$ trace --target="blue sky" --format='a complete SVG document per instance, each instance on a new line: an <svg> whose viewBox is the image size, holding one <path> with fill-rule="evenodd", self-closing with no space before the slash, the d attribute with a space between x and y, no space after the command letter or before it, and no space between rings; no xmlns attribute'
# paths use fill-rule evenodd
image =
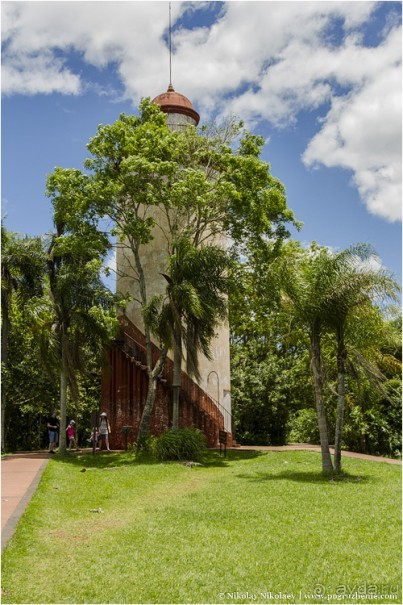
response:
<svg viewBox="0 0 403 605"><path fill-rule="evenodd" d="M400 279L401 271L401 4L393 2L172 2L173 42L172 77L174 88L190 98L204 121L234 113L244 120L248 127L266 138L263 158L270 163L272 173L286 185L288 204L305 226L296 238L339 249L358 242L370 242L378 252L380 261ZM57 166L82 168L87 143L100 123L112 123L121 112L134 113L142 96L153 97L166 90L170 78L167 44L168 2L95 2L2 2L2 214L8 229L24 234L40 234L52 231L51 205L45 195L46 176Z"/></svg>

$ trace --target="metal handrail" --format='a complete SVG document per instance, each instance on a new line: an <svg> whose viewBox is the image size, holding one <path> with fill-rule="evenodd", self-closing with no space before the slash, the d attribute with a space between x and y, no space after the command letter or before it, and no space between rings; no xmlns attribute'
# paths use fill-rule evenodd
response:
<svg viewBox="0 0 403 605"><path fill-rule="evenodd" d="M229 425L224 422L226 413L226 418L232 420L232 416L222 405L209 395L183 371L181 371L181 382L180 397L189 401L217 422L220 428ZM125 315L121 318L126 326L122 326L122 331L127 344L127 338L133 343L131 350L136 352L135 359L141 362L142 365L146 365L146 350L145 343L141 343L127 332L127 328L134 331L138 332L139 339L145 339L144 335L134 325ZM173 378L173 362L168 357L165 361L163 370L161 373L162 380L167 382L163 388L172 388ZM153 362L155 364L160 354L160 349L152 342L152 356ZM123 345L122 349L125 354L129 354L130 349L126 352Z"/></svg>
<svg viewBox="0 0 403 605"><path fill-rule="evenodd" d="M232 413L229 411L220 403L213 397L209 396L213 401L216 406L217 406L224 418L227 422L225 422L224 426L228 426L232 427L232 422L233 420Z"/></svg>

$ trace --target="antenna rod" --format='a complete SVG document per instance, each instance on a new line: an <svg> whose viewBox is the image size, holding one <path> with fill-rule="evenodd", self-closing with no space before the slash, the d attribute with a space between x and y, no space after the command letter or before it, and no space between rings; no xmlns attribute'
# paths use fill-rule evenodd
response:
<svg viewBox="0 0 403 605"><path fill-rule="evenodd" d="M172 86L172 56L171 35L171 2L169 2L169 86L173 87Z"/></svg>

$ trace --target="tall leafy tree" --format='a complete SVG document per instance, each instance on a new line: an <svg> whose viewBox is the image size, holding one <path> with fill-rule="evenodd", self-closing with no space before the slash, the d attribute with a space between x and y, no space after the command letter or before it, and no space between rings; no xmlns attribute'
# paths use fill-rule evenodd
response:
<svg viewBox="0 0 403 605"><path fill-rule="evenodd" d="M329 254L329 272L332 276L332 280L322 302L326 308L326 322L335 332L337 343L337 365L338 375L337 384L338 400L335 439L334 467L336 472L341 471L341 455L343 420L345 405L345 386L346 362L348 351L346 340L346 332L348 320L360 311L370 313L372 306L375 302L381 303L388 298L397 300L397 285L392 278L385 270L373 269L368 262L376 253L370 245L358 245L336 254Z"/></svg>
<svg viewBox="0 0 403 605"><path fill-rule="evenodd" d="M6 443L8 451L38 449L44 445L44 437L47 433L44 419L55 406L58 396L58 392L56 384L57 375L44 371L39 352L39 344L36 335L32 329L32 310L36 305L37 298L33 298L21 305L17 297L13 294L10 312L10 326L7 370L3 370L2 377L2 388L7 394L7 405L4 430Z"/></svg>
<svg viewBox="0 0 403 605"><path fill-rule="evenodd" d="M88 174L82 174L75 184L86 193L87 210L96 213L99 217L111 219L113 227L109 233L116 238L121 256L127 259L126 277L131 281L130 294L135 305L144 310L149 304L154 293L149 291L145 271L146 246L153 240L157 229L163 234L163 249L158 252L165 255L167 263L173 252L174 241L185 232L194 246L199 246L219 238L232 238L238 253L249 247L266 244L268 240L279 240L286 234L285 223L294 220L292 212L287 208L284 186L270 174L269 165L259 158L264 140L241 131L241 126L231 122L222 129L205 129L199 132L193 126L182 132L168 130L165 114L148 100L142 100L139 116L122 116L112 125L100 126L88 145L91 156L85 163ZM149 385L145 409L153 408L157 380L162 368L167 351L164 346L157 362L153 363L151 331L147 323L144 327Z"/></svg>
<svg viewBox="0 0 403 605"><path fill-rule="evenodd" d="M309 250L302 250L291 243L288 249L293 251L281 259L280 265L283 282L283 290L286 296L284 302L299 325L304 326L309 336L312 375L322 454L322 467L325 472L334 470L329 450L329 441L324 396L324 376L322 354L322 338L332 330L336 334L337 348L337 384L338 402L336 420L335 447L335 471L340 471L343 416L345 405L345 364L347 356L346 335L347 322L359 308L371 309L375 298L387 295L393 297L396 291L396 286L390 276L383 272L376 272L362 264L374 254L372 248L366 245L357 245L336 254L313 244Z"/></svg>
<svg viewBox="0 0 403 605"><path fill-rule="evenodd" d="M279 265L283 283L284 299L284 304L296 324L304 327L309 337L309 345L315 404L317 415L320 439L322 459L322 469L325 473L333 471L333 465L330 453L328 428L324 396L324 380L322 356L322 340L326 327L326 308L324 304L324 298L332 281L332 276L329 270L330 266L328 252L313 245L308 252L299 248L291 242L287 255L281 258Z"/></svg>
<svg viewBox="0 0 403 605"><path fill-rule="evenodd" d="M10 313L13 295L21 307L32 297L41 292L45 267L45 257L41 239L37 237L20 237L16 234L10 232L2 225L1 229L2 251L1 282L1 304L2 316L1 335L2 357L2 369L6 374L8 366L8 359L9 337L11 320ZM5 418L7 403L7 389L3 387L1 398L1 437L2 449L6 447L5 438Z"/></svg>
<svg viewBox="0 0 403 605"><path fill-rule="evenodd" d="M358 245L336 254L314 245L308 251L294 242L287 242L273 250L271 256L259 256L258 251L237 265L233 273L234 288L230 290L230 304L232 339L232 374L233 400L238 438L259 443L272 443L279 438L285 441L289 421L293 439L317 439L311 419L311 384L307 352L312 357L309 321L297 312L295 303L304 303L320 323L320 365L323 407L327 429L333 433L337 417L337 347L335 343L335 322L339 320L339 296L344 300L345 293L358 287L359 293L349 303L354 303L343 326L345 357L347 416L347 430L344 444L358 451L371 451L390 455L399 448L399 413L395 413L396 381L401 385L401 316L388 319L376 305L390 288L394 289L393 281L384 271L374 277L368 258L373 252L369 246ZM379 410L386 408L389 400L388 414ZM362 439L353 433L362 431ZM314 280L317 270L320 280ZM276 425L282 427L282 431L275 430ZM365 426L373 427L365 433ZM303 295L297 298L300 289Z"/></svg>
<svg viewBox="0 0 403 605"><path fill-rule="evenodd" d="M162 306L157 318L148 313L148 321L154 331L174 353L173 390L173 430L179 429L179 396L181 384L181 375L182 361L186 352L187 369L188 374L200 380L198 357L200 352L210 360L210 343L215 334L215 330L220 322L226 318L226 302L228 258L226 253L222 248L212 245L194 246L188 236L183 236L173 243L173 253L168 262L168 274L164 274L167 284L165 301L161 300ZM154 301L158 304L158 300L153 299L149 308L152 313L155 309Z"/></svg>
<svg viewBox="0 0 403 605"><path fill-rule="evenodd" d="M287 310L281 304L281 275L277 276L272 266L277 256L285 253L280 246L273 247L269 255L259 259L257 253L232 267L231 273L229 302L230 306L231 352L231 395L237 440L241 443L253 443L267 445L283 445L287 440L288 423L290 416L301 408L312 405L312 387L309 378L309 342L303 329L295 323Z"/></svg>
<svg viewBox="0 0 403 605"><path fill-rule="evenodd" d="M56 368L59 374L60 388L60 451L65 453L66 443L66 408L68 387L73 398L78 398L77 374L86 370L83 361L84 351L90 348L94 353L99 352L112 335L116 325L114 298L101 281L100 274L103 259L109 246L107 238L96 229L90 215L86 214L85 197L86 179L76 170L67 171L57 170L48 178L47 193L53 199L55 232L51 238L47 252L47 288L44 296L35 308L36 324L40 338L44 362Z"/></svg>

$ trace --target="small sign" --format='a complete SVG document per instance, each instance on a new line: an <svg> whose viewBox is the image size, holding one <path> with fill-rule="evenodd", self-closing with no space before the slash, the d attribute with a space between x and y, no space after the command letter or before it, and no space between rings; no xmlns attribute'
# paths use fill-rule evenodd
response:
<svg viewBox="0 0 403 605"><path fill-rule="evenodd" d="M224 452L226 457L226 451L228 434L226 431L220 430L219 433L220 453L221 456L222 446L223 444L224 446Z"/></svg>
<svg viewBox="0 0 403 605"><path fill-rule="evenodd" d="M132 429L132 427L130 426L124 426L121 428L121 432L124 434L125 438L125 451L129 450L128 449L128 436Z"/></svg>
<svg viewBox="0 0 403 605"><path fill-rule="evenodd" d="M227 435L228 435L226 431L220 430L219 433L219 443L225 445L227 445Z"/></svg>

